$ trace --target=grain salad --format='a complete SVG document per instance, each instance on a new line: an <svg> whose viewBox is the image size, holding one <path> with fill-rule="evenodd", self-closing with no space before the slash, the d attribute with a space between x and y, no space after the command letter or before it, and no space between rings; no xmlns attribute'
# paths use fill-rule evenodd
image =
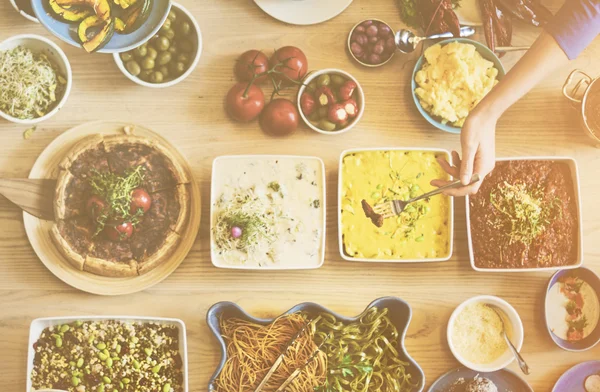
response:
<svg viewBox="0 0 600 392"><path fill-rule="evenodd" d="M5 113L17 119L33 119L42 117L51 111L58 103L65 92L67 81L59 72L57 68L44 53L36 53L21 46L0 52L0 110Z"/></svg>
<svg viewBox="0 0 600 392"><path fill-rule="evenodd" d="M71 392L90 392L184 392L183 363L179 348L179 329L176 325L108 320L109 321L79 321L45 328L33 346L35 353L31 380L33 389L56 388Z"/></svg>

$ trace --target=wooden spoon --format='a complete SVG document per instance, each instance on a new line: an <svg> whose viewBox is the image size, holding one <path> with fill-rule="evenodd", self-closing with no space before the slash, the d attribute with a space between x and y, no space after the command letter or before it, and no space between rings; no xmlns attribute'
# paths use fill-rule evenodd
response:
<svg viewBox="0 0 600 392"><path fill-rule="evenodd" d="M50 179L0 179L0 194L29 214L44 220L54 220L54 216L53 201L56 184L56 180Z"/></svg>

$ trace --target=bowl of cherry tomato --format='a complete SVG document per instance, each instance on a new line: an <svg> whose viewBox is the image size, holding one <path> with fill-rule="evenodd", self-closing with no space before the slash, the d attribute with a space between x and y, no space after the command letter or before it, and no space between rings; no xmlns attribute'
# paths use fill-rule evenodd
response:
<svg viewBox="0 0 600 392"><path fill-rule="evenodd" d="M330 135L344 133L353 128L360 120L364 112L365 104L364 92L357 79L345 71L337 69L325 69L311 73L307 76L298 92L297 101L298 109L301 117L308 127L319 133Z"/></svg>

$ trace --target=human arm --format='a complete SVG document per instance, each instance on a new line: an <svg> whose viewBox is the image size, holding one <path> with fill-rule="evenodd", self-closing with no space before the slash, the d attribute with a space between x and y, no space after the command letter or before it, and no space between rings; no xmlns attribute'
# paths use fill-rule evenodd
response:
<svg viewBox="0 0 600 392"><path fill-rule="evenodd" d="M600 31L600 2L596 0L580 0L578 1L567 1L556 17L522 58L475 108L466 120L461 133L462 161L457 154L453 154L454 167L445 161L440 163L445 170L455 178L460 178L463 184L468 184L473 173L478 173L483 179L495 166L495 131L497 121L505 111L551 72L567 63L570 58L576 57L583 48L589 44ZM447 195L460 196L476 193L481 185L481 181L472 185L446 191ZM440 186L447 182L441 180L434 180L431 185Z"/></svg>

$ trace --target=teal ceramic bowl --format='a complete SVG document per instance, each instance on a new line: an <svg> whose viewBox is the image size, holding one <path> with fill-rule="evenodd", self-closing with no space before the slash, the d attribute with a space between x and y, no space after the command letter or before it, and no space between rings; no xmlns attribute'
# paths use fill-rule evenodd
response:
<svg viewBox="0 0 600 392"><path fill-rule="evenodd" d="M423 54L418 60L414 68L411 83L411 92L415 105L422 116L433 126L443 131L455 134L460 134L461 128L442 123L440 119L429 114L421 105L415 93L415 89L418 87L415 78L416 74L422 67L425 61ZM498 74L497 79L500 80L505 76L505 70L499 58L486 46L480 42L464 38L453 38L439 42L442 46L452 42L457 42L471 44L476 47L477 52L479 52L483 58L494 63L494 67L498 70Z"/></svg>

